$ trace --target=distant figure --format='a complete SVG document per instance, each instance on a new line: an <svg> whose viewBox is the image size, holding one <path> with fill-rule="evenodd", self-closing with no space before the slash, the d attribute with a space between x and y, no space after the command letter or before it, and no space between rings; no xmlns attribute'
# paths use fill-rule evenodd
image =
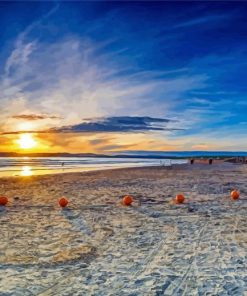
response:
<svg viewBox="0 0 247 296"><path fill-rule="evenodd" d="M191 159L190 162L191 165L195 164L194 163L194 159Z"/></svg>
<svg viewBox="0 0 247 296"><path fill-rule="evenodd" d="M62 162L61 166L62 164L62 168L64 166L64 162Z"/></svg>
<svg viewBox="0 0 247 296"><path fill-rule="evenodd" d="M213 159L209 159L209 165L212 165L213 161Z"/></svg>

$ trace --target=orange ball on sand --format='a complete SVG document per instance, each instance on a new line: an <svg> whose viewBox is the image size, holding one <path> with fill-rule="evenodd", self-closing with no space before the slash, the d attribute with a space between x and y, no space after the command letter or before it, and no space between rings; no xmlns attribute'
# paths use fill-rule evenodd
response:
<svg viewBox="0 0 247 296"><path fill-rule="evenodd" d="M8 198L4 196L0 196L0 206L5 206L8 202Z"/></svg>
<svg viewBox="0 0 247 296"><path fill-rule="evenodd" d="M62 197L59 201L59 205L63 208L67 206L69 202L68 201L65 197Z"/></svg>
<svg viewBox="0 0 247 296"><path fill-rule="evenodd" d="M127 206L130 206L131 205L133 201L133 197L131 195L127 195L123 197L122 203Z"/></svg>
<svg viewBox="0 0 247 296"><path fill-rule="evenodd" d="M183 194L179 194L177 195L176 196L176 200L175 198L177 204L178 202L180 204L184 202L185 198Z"/></svg>
<svg viewBox="0 0 247 296"><path fill-rule="evenodd" d="M239 199L240 195L239 191L235 190L234 189L231 193L231 197L234 201L235 200Z"/></svg>

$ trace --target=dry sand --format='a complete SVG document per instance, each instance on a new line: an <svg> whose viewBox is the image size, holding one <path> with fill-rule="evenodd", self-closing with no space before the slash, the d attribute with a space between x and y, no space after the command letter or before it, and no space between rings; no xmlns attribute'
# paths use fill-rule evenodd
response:
<svg viewBox="0 0 247 296"><path fill-rule="evenodd" d="M115 295L237 295L247 295L247 166L227 163L219 163L211 166L203 164L176 166L172 168L140 168L122 169L94 172L30 177L0 178L0 193L10 196L10 203L6 208L0 207L0 295ZM120 197L128 193L136 197L133 207L125 207L120 204ZM171 204L171 199L181 191L187 198L186 203L182 205ZM62 210L57 206L57 199L64 194L70 201L69 208ZM241 199L233 202L228 196L233 187L241 190Z"/></svg>

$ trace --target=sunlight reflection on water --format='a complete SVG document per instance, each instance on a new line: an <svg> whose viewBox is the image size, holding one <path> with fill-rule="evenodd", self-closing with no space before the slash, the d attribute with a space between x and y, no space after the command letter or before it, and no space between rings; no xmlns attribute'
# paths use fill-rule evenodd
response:
<svg viewBox="0 0 247 296"><path fill-rule="evenodd" d="M29 176L33 175L32 168L29 166L23 166L20 173L21 176Z"/></svg>
<svg viewBox="0 0 247 296"><path fill-rule="evenodd" d="M0 177L15 176L21 176L25 177L30 176L48 174L62 173L77 172L82 172L96 170L130 167L151 166L165 166L178 163L186 163L188 160L180 159L158 159L126 158L116 158L82 157L0 157Z"/></svg>

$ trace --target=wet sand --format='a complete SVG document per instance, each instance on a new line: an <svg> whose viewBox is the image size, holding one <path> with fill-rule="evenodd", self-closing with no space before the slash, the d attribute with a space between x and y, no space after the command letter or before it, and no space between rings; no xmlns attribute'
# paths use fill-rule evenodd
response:
<svg viewBox="0 0 247 296"><path fill-rule="evenodd" d="M247 295L247 166L228 163L216 163L211 166L205 164L179 165L172 168L166 167L120 169L94 172L7 178L0 178L0 194L9 196L10 202L7 207L0 207L0 295L127 295ZM136 198L132 207L121 206L121 197L125 194L131 194ZM70 201L69 207L62 211L56 202L61 195L67 196ZM175 195L181 192L186 196L186 204L180 205L170 203ZM242 197L235 202L228 197L233 188L239 188Z"/></svg>

